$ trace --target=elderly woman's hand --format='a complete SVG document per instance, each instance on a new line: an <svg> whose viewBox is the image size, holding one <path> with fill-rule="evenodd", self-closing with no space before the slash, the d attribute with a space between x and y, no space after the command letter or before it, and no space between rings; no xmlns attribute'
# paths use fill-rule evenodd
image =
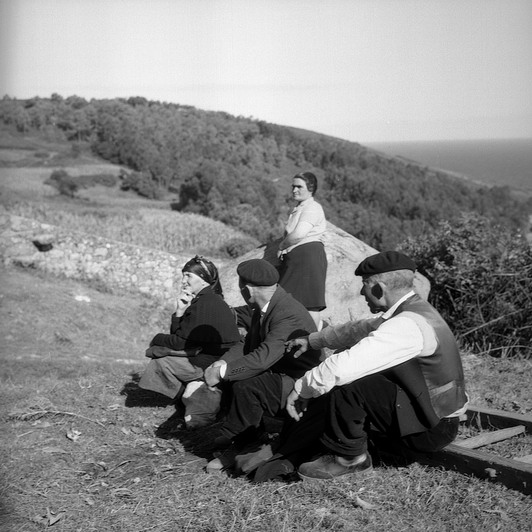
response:
<svg viewBox="0 0 532 532"><path fill-rule="evenodd" d="M178 295L176 309L175 313L177 317L181 317L189 306L194 296L190 291L183 289Z"/></svg>

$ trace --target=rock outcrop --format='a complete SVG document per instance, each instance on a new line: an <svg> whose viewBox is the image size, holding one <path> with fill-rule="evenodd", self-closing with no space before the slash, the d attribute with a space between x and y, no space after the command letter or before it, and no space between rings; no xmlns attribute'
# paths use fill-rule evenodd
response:
<svg viewBox="0 0 532 532"><path fill-rule="evenodd" d="M364 299L360 294L362 285L360 277L355 276L354 272L359 263L365 258L378 252L373 248L332 224L328 223L324 241L328 262L328 268L326 284L326 299L327 307L322 313L322 317L331 324L339 324L352 319L357 319L369 316L370 312ZM239 262L253 258L264 258L274 264L278 264L276 254L278 242L274 242L268 246L262 246L249 252L235 261L220 267L220 276L226 299L231 305L239 305L243 304L238 287L238 281L235 275L236 267ZM430 283L425 277L416 272L415 288L421 297L427 299L430 289Z"/></svg>

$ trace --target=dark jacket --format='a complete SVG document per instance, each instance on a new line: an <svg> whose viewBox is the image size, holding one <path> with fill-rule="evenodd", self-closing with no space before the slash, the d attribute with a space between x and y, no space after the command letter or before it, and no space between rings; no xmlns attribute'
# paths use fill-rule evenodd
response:
<svg viewBox="0 0 532 532"><path fill-rule="evenodd" d="M176 351L201 348L203 353L214 355L222 355L231 347L241 342L234 315L229 307L222 297L214 293L210 287L206 287L198 293L181 317L172 316L170 334L158 333L152 340L149 346L164 346Z"/></svg>
<svg viewBox="0 0 532 532"><path fill-rule="evenodd" d="M251 309L248 305L234 309L237 313L239 325L244 326L248 332L246 336L244 345L237 346L228 351L222 358L227 364L224 380L231 381L240 381L260 374L268 370L277 373L287 375L295 379L300 377L309 369L317 365L321 354L321 350L309 350L298 358L294 358L291 353L285 353L285 344L287 340L307 335L312 332L316 331L316 327L310 315L303 305L297 301L279 285L270 301L265 314L260 321L260 311Z"/></svg>

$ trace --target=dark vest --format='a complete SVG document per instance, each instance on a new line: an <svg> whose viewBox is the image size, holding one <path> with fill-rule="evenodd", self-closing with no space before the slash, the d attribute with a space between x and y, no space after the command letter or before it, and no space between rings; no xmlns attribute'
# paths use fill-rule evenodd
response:
<svg viewBox="0 0 532 532"><path fill-rule="evenodd" d="M445 321L433 306L416 295L403 302L394 313L394 317L407 310L420 315L434 328L438 343L435 353L429 356L412 359L382 373L387 377L398 384L407 394L422 425L426 428L430 428L436 425L440 419L449 415L461 408L467 401L465 390L464 375L459 350L454 336ZM415 426L410 429L403 433L415 432ZM402 423L399 411L399 422Z"/></svg>

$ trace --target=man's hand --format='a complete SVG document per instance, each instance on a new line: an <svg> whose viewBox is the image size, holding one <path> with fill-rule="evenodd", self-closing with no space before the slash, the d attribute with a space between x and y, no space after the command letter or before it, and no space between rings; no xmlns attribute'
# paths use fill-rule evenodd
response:
<svg viewBox="0 0 532 532"><path fill-rule="evenodd" d="M310 346L308 336L302 337L285 342L285 352L287 353L292 352L294 358L297 358L307 351L309 350Z"/></svg>
<svg viewBox="0 0 532 532"><path fill-rule="evenodd" d="M299 421L307 409L309 399L300 398L295 389L288 395L286 409L288 413L295 421Z"/></svg>
<svg viewBox="0 0 532 532"><path fill-rule="evenodd" d="M222 380L220 374L220 368L226 365L226 361L219 361L221 360L215 362L205 369L204 374L204 378L207 385L212 387L217 385Z"/></svg>

